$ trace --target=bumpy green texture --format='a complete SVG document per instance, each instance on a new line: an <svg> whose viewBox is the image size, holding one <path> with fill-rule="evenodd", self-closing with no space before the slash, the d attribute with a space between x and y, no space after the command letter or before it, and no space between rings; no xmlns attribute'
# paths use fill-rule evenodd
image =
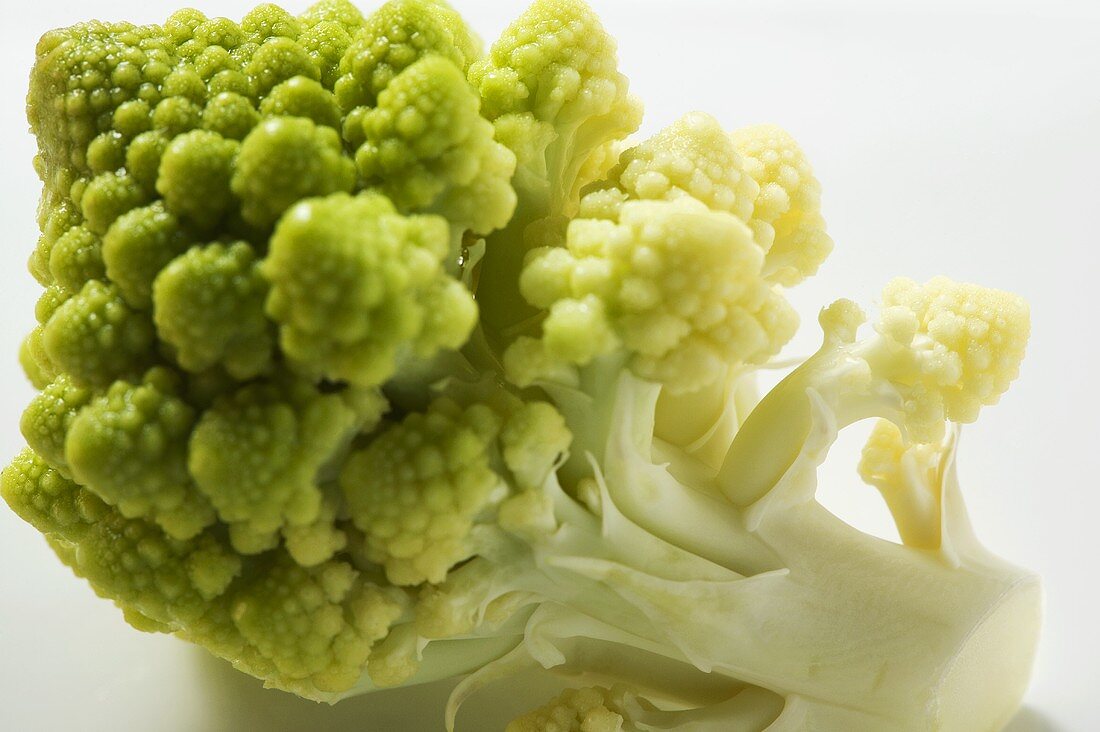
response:
<svg viewBox="0 0 1100 732"><path fill-rule="evenodd" d="M265 229L274 224L288 207L300 199L340 192L350 191L354 183L354 165L342 153L339 135L331 128L317 125L311 118L279 116L264 120L248 134L241 146L240 157L232 179L232 190L241 200L241 214L249 223Z"/></svg>
<svg viewBox="0 0 1100 732"><path fill-rule="evenodd" d="M378 96L399 73L425 55L434 54L442 55L465 73L473 61L481 56L480 42L458 14L443 0L390 0L368 17L363 28L354 38L340 62L340 76L334 87L341 108L353 118L356 110L377 107Z"/></svg>
<svg viewBox="0 0 1100 732"><path fill-rule="evenodd" d="M129 308L116 285L92 279L80 291L64 302L49 318L44 327L42 340L49 362L57 368L68 373L78 382L96 386L106 386L116 378L137 375L154 360L154 332L148 314Z"/></svg>
<svg viewBox="0 0 1100 732"><path fill-rule="evenodd" d="M165 266L190 246L189 237L178 218L166 209L161 201L149 206L132 210L115 221L104 238L103 253L107 276L116 284L127 303L135 308L148 309L151 305L154 280Z"/></svg>
<svg viewBox="0 0 1100 732"><path fill-rule="evenodd" d="M321 467L361 425L355 413L338 394L322 394L307 382L285 380L246 385L216 401L204 414L191 437L189 467L201 492L209 498L221 520L229 526L231 542L239 552L253 554L278 545L278 531L285 527L307 527L321 518L323 497L317 478Z"/></svg>
<svg viewBox="0 0 1100 732"><path fill-rule="evenodd" d="M207 502L195 489L186 466L186 441L195 421L195 410L175 395L170 373L154 369L140 385L119 381L79 411L70 424L65 436L65 459L75 480L128 517L145 517L156 521L172 537L189 538L213 521L213 513Z"/></svg>
<svg viewBox="0 0 1100 732"><path fill-rule="evenodd" d="M365 534L367 557L386 567L388 578L397 585L410 585L442 581L450 567L472 554L465 542L475 516L490 502L500 481L490 467L487 452L499 429L499 419L487 408L478 404L464 411L448 401L436 401L424 415L412 414L400 425L386 431L362 451L353 455L344 468L340 479L354 523Z"/></svg>
<svg viewBox="0 0 1100 732"><path fill-rule="evenodd" d="M262 270L272 284L266 310L280 325L280 346L299 371L310 375L365 386L381 385L396 372L401 356L432 356L438 349L461 347L477 320L476 308L469 291L443 271L443 260L449 249L447 220L436 216L400 216L387 198L370 192L356 196L338 195L301 202L283 217L270 241L270 251Z"/></svg>
<svg viewBox="0 0 1100 732"><path fill-rule="evenodd" d="M176 362L186 371L199 372L219 366L234 377L243 380L259 375L270 368L274 343L274 326L263 313L268 286L260 272L260 261L254 249L246 242L237 242L228 246L217 243L204 247L195 247L171 261L158 275L153 286L154 318L159 338L174 349Z"/></svg>
<svg viewBox="0 0 1100 732"><path fill-rule="evenodd" d="M435 212L447 218L460 232L467 230L484 234L508 224L517 199L510 182L516 165L513 153L493 139L493 126L478 114L479 100L458 67L442 56L430 55L401 71L379 95L376 106L361 116L363 142L355 156L361 175L368 185L377 185L402 210Z"/></svg>
<svg viewBox="0 0 1100 732"><path fill-rule="evenodd" d="M941 278L889 282L870 333L856 304L842 299L821 311L822 347L764 396L755 386L799 324L785 291L816 272L833 246L821 214L821 184L792 136L770 124L730 131L708 114L693 111L644 140L627 140L642 121L609 33L582 0L536 0L488 48L444 0L391 0L367 15L345 0L322 0L299 15L263 4L236 21L183 9L156 26L93 22L47 33L38 44L27 103L43 191L28 269L43 289L18 357L36 393L18 422L28 445L0 475L0 496L42 534L56 554L139 630L177 634L277 688L326 703L389 686L462 677L441 717L453 731L461 701L484 688L519 694L540 674L567 688L508 725L508 732L989 730L1009 719L1022 696L1035 647L1040 592L1035 577L988 554L969 526L955 472L958 424L971 422L1016 379L1029 334L1028 305L1011 294ZM903 542L885 543L844 524L816 502L817 470L842 427L879 417L858 471L885 499Z"/></svg>

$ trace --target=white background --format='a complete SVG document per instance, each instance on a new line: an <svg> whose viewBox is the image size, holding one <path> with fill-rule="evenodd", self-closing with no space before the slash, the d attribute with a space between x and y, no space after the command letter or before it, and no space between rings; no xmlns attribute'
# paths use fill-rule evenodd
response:
<svg viewBox="0 0 1100 732"><path fill-rule="evenodd" d="M966 432L959 465L976 528L994 551L1044 574L1048 598L1044 637L1026 708L1010 729L1015 732L1100 730L1097 660L1100 655L1100 494L1099 308L1100 124L1100 5L1089 0L881 2L835 1L595 0L595 6L620 44L621 65L648 106L645 131L654 131L689 109L707 109L729 127L768 120L789 128L809 152L823 183L825 212L837 247L818 277L792 294L807 324L789 352L804 355L817 344L813 317L820 306L842 295L871 305L882 283L899 273L923 280L938 273L1020 292L1033 303L1033 338L1020 379L1003 401ZM172 638L136 633L53 557L42 538L0 504L0 730L32 730L410 730L438 730L437 704L445 688L412 689L324 708L265 690ZM160 21L177 5L163 0L14 0L5 4L0 46L0 172L3 242L0 246L0 458L5 462L21 448L17 417L32 393L16 365L17 342L32 325L37 288L23 266L36 241L34 214L38 183L29 163L34 150L22 109L35 40L44 30L89 18ZM822 501L863 529L888 532L885 511L854 476L859 434L844 437L826 467ZM485 38L492 38L520 8L511 3L453 0ZM237 0L202 0L194 4L209 14L239 18L250 4ZM290 0L287 8L301 11L305 0Z"/></svg>

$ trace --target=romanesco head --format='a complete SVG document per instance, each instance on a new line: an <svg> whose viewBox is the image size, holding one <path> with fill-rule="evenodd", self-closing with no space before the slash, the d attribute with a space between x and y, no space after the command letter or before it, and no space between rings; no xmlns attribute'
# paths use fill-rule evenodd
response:
<svg viewBox="0 0 1100 732"><path fill-rule="evenodd" d="M815 537L794 548L757 502L781 480L805 476L805 446L848 418L887 416L898 426L876 429L861 469L876 485L903 483L906 456L938 457L943 422L969 422L1015 378L1028 334L1026 305L1011 295L941 280L890 283L875 337L857 339L862 313L846 300L822 311L826 345L759 404L750 381L790 339L798 322L782 291L814 273L830 249L813 170L792 137L771 125L726 132L718 120L696 111L639 143L626 142L642 112L616 62L614 41L582 0L536 0L488 50L445 0L392 0L366 16L346 0L322 0L298 16L266 3L236 22L184 9L157 25L90 23L47 33L38 46L27 105L43 189L29 271L43 287L19 360L38 391L19 423L28 446L0 476L0 494L98 594L113 600L136 628L177 634L282 689L325 702L380 687L466 674L473 686L517 666L617 662L602 646L635 646L694 684L745 667L763 679L782 679L760 638L803 638L780 623L776 632L727 634L730 619L757 615L755 604L804 606L804 588L830 587L811 629L838 635L847 655L863 641L828 610L856 606L841 587L792 562ZM574 690L510 725L509 732L624 732L693 717L694 708L667 712L618 690ZM764 690L732 678L711 696L777 715L787 689ZM844 674L822 673L814 660L798 693ZM865 673L856 692L827 702L862 705ZM886 604L885 631L903 638Z"/></svg>
<svg viewBox="0 0 1100 732"><path fill-rule="evenodd" d="M363 575L382 576L379 566L350 563L352 523L337 478L350 450L369 443L388 404L380 389L396 371L463 345L478 319L474 299L458 277L457 252L468 232L502 226L511 214L513 156L495 137L464 74L480 47L457 13L441 2L393 2L366 18L346 0L322 0L297 17L273 5L260 5L237 22L182 10L159 25L89 23L49 33L39 42L27 113L40 145L35 165L44 185L39 220L42 235L28 265L45 290L35 312L39 324L25 340L19 359L40 392L20 423L31 449L4 474L6 499L48 535L59 554L140 627L179 633L281 687L316 697L346 689L363 676L372 645L385 637L407 603L401 591L371 585ZM435 120L416 135L408 124L376 129L375 141L405 136L415 150L408 177L433 195L409 203L395 174L361 180L354 159L363 137L366 98L342 108L360 81L371 105L398 75L383 110L395 119ZM436 79L431 62L401 75L424 55L446 60L448 74ZM326 615L326 630L305 632L297 625L304 615ZM121 531L131 536L108 551L105 544ZM277 595L285 601L281 616L269 606Z"/></svg>

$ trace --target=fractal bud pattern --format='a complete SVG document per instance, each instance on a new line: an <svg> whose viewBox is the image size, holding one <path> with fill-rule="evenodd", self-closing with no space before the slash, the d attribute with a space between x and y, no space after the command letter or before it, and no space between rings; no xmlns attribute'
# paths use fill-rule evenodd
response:
<svg viewBox="0 0 1100 732"><path fill-rule="evenodd" d="M498 693L526 671L559 679L563 693L510 723L509 732L996 730L1013 715L1024 692L1037 643L1039 580L984 550L969 524L955 470L960 424L973 422L1016 379L1029 334L1028 304L1010 293L943 279L887 282L873 325L846 299L821 310L822 346L765 395L756 385L799 326L785 291L815 274L833 247L822 213L820 185L800 145L772 124L729 130L708 114L693 111L652 136L634 138L643 114L617 64L615 42L582 0L537 0L487 48L445 0L392 0L366 16L346 0L322 0L299 16L262 4L237 22L183 9L156 26L92 21L43 35L31 74L28 111L43 188L30 272L44 288L19 359L38 392L20 420L27 446L3 472L0 491L12 510L41 531L57 556L138 629L175 634L276 687L319 702L444 678L461 678L440 718L452 730L468 695ZM840 429L868 418L878 419L857 470L887 503L903 541L891 543L854 529L816 502L817 473Z"/></svg>

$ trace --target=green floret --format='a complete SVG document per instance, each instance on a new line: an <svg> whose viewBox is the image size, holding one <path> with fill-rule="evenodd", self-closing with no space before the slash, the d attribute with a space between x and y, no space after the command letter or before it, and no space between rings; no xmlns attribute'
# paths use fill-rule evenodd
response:
<svg viewBox="0 0 1100 732"><path fill-rule="evenodd" d="M323 512L324 495L320 485L322 469L337 458L356 430L372 426L337 394L322 394L308 383L289 379L245 386L217 401L202 417L190 441L189 468L201 491L210 499L222 521L230 526L230 535L236 550L250 554L265 550L277 543L281 529L314 527L314 540L326 543L330 551L311 554L311 541L291 545L292 555L303 564L316 564L329 558L343 543L333 546L315 526ZM343 538L330 519L327 533Z"/></svg>
<svg viewBox="0 0 1100 732"><path fill-rule="evenodd" d="M165 34L177 48L182 48L186 56L186 45L195 38L195 31L209 19L200 11L192 8L184 8L172 13L163 25Z"/></svg>
<svg viewBox="0 0 1100 732"><path fill-rule="evenodd" d="M232 52L225 62L227 67L216 70L208 81L207 86L212 97L222 93L233 93L252 100L256 96L251 79L242 71L237 69L238 63Z"/></svg>
<svg viewBox="0 0 1100 732"><path fill-rule="evenodd" d="M41 324L45 324L60 307L63 304L71 297L72 293L66 289L56 285L52 285L44 289L35 305L35 318Z"/></svg>
<svg viewBox="0 0 1100 732"><path fill-rule="evenodd" d="M199 58L212 47L217 47L228 50L233 50L242 44L245 40L245 33L237 24L226 18L204 19L195 26L191 34L191 38L184 46L193 46L194 52L189 54L183 46L178 50L181 55Z"/></svg>
<svg viewBox="0 0 1100 732"><path fill-rule="evenodd" d="M536 150L523 143L515 149L518 160L517 184L522 194L547 199L549 210L570 216L577 187L575 180L579 170L593 153L635 131L642 115L639 103L627 93L627 79L616 69L615 44L589 6L576 0L538 0L509 26L483 59L470 67L470 79L483 97L483 114L514 132L517 126L524 130L523 139L547 141L545 150ZM513 134L501 134L503 142L516 138Z"/></svg>
<svg viewBox="0 0 1100 732"><path fill-rule="evenodd" d="M226 139L215 133L203 130L195 130L175 137L165 150L159 168L156 186L168 209L182 220L202 230L211 230L217 227L233 205L234 201L230 188L230 180L234 173L234 165L241 146L234 140Z"/></svg>
<svg viewBox="0 0 1100 732"><path fill-rule="evenodd" d="M207 92L204 80L198 72L190 65L184 65L173 69L163 81L161 85L161 92L163 96L184 98L198 105L204 104L207 97Z"/></svg>
<svg viewBox="0 0 1100 732"><path fill-rule="evenodd" d="M273 4L265 3L254 8L245 15L240 23L240 27L250 42L259 43L269 38L285 37L292 40L297 38L301 29L297 20L287 11Z"/></svg>
<svg viewBox="0 0 1100 732"><path fill-rule="evenodd" d="M203 107L191 100L181 97L168 97L159 102L154 109L152 119L155 130L170 138L186 133L201 126Z"/></svg>
<svg viewBox="0 0 1100 732"><path fill-rule="evenodd" d="M307 51L300 44L286 37L272 37L263 42L252 57L245 71L253 81L257 95L264 98L275 86L297 76L302 76L316 80L320 78L320 72Z"/></svg>
<svg viewBox="0 0 1100 732"><path fill-rule="evenodd" d="M247 91L250 96L253 94L251 84L241 71L241 63L231 50L224 47L216 46L204 46L191 61L194 66L194 71L203 82L209 99L220 93L231 90L224 88L230 77L235 77L236 81L228 84L234 86L241 84L239 90ZM219 78L219 82L214 83L215 78Z"/></svg>
<svg viewBox="0 0 1100 732"><path fill-rule="evenodd" d="M320 0L311 6L299 16L298 20L302 28L309 29L323 23L334 23L350 34L357 32L364 24L364 19L362 14L356 6L347 0Z"/></svg>
<svg viewBox="0 0 1100 732"><path fill-rule="evenodd" d="M187 470L187 441L196 418L194 409L174 395L171 373L153 369L139 386L121 380L80 410L70 425L65 443L65 457L74 479L130 518L142 517L154 520L172 537L191 538L214 520L214 513L206 499L195 488Z"/></svg>
<svg viewBox="0 0 1100 732"><path fill-rule="evenodd" d="M89 144L86 154L88 167L93 174L97 175L101 173L114 171L123 166L125 158L126 146L126 139L121 133L112 130L99 135Z"/></svg>
<svg viewBox="0 0 1100 732"><path fill-rule="evenodd" d="M299 42L319 71L321 83L328 89L332 89L339 77L339 67L342 59L352 42L353 36L342 24L331 21L321 21L307 28L299 38Z"/></svg>
<svg viewBox="0 0 1100 732"><path fill-rule="evenodd" d="M58 367L52 363L44 345L44 327L40 325L35 327L21 342L18 356L20 365L24 373L33 386L37 389L45 388L59 373Z"/></svg>
<svg viewBox="0 0 1100 732"><path fill-rule="evenodd" d="M46 33L38 43L28 99L28 117L39 138L41 154L46 157L50 166L86 171L86 153L89 143L100 133L110 131L114 112L120 105L139 96L146 82L154 81L156 66L170 59L155 27L137 27L127 23L110 24L92 22Z"/></svg>
<svg viewBox="0 0 1100 732"><path fill-rule="evenodd" d="M139 309L148 309L152 303L153 282L158 274L169 262L188 248L192 242L175 215L167 210L161 201L132 211L118 218L105 235L102 248L107 274L130 306Z"/></svg>
<svg viewBox="0 0 1100 732"><path fill-rule="evenodd" d="M69 292L78 292L88 280L102 280L105 272L100 238L83 226L75 226L56 240L51 250L49 264L52 281L59 287Z"/></svg>
<svg viewBox="0 0 1100 732"><path fill-rule="evenodd" d="M63 198L52 205L48 204L47 194L44 190L41 210L39 217L39 225L42 232L35 249L28 262L28 269L37 281L45 287L53 283L53 276L50 270L50 262L53 248L58 240L72 228L81 224L83 219L78 207L69 198Z"/></svg>
<svg viewBox="0 0 1100 732"><path fill-rule="evenodd" d="M0 488L6 501L19 515L43 532L60 557L102 594L109 596L125 611L127 620L145 629L172 631L200 619L212 611L209 603L226 591L242 567L240 560L228 547L206 534L185 541L165 536L156 525L137 519L127 519L88 490L68 480L28 448L3 473Z"/></svg>
<svg viewBox="0 0 1100 732"><path fill-rule="evenodd" d="M298 40L321 72L320 80L327 89L332 90L340 74L340 63L352 41L366 23L359 9L346 0L321 0L303 13L299 18L303 31Z"/></svg>
<svg viewBox="0 0 1100 732"><path fill-rule="evenodd" d="M378 96L400 72L427 54L437 54L445 57L465 72L481 52L481 43L458 14L444 0L391 0L366 19L365 25L348 49L340 64L340 77L334 86L337 98L345 113L357 108L376 106ZM359 143L352 137L353 144Z"/></svg>
<svg viewBox="0 0 1100 732"><path fill-rule="evenodd" d="M151 193L155 192L156 181L162 158L170 139L161 131L147 131L139 134L132 140L127 148L125 166L130 175L142 185L146 191Z"/></svg>
<svg viewBox="0 0 1100 732"><path fill-rule="evenodd" d="M367 557L385 567L388 579L399 586L442 581L451 567L475 552L468 539L475 517L505 497L506 486L491 468L489 452L499 433L502 420L489 408L480 404L463 409L448 399L435 400L425 414L413 414L375 439L367 448L350 456L339 479L354 523L365 534Z"/></svg>
<svg viewBox="0 0 1100 732"><path fill-rule="evenodd" d="M60 306L44 327L43 344L51 362L83 384L105 386L117 378L140 374L153 358L154 330L148 315L131 309L124 301L117 286L98 281L90 281L75 295Z"/></svg>
<svg viewBox="0 0 1100 732"><path fill-rule="evenodd" d="M349 456L338 479L352 520L363 536L362 550L368 560L382 565L390 582L400 585L443 582L454 567L477 553L482 542L477 531L490 529L498 521L519 531L544 529L548 506L541 490L569 447L572 437L558 411L545 402L524 403L500 392L464 406L447 395L433 400L424 412L416 412L381 432L369 445ZM417 626L440 628L454 624L418 611ZM436 613L449 613L441 594L428 601Z"/></svg>
<svg viewBox="0 0 1100 732"><path fill-rule="evenodd" d="M377 106L362 116L363 142L355 158L365 184L379 187L401 210L437 213L446 217L460 234L467 229L483 234L506 225L514 210L516 197L509 183L515 166L514 154L493 140L493 126L478 114L479 102L458 67L440 55L428 55L399 73L377 97Z"/></svg>
<svg viewBox="0 0 1100 732"><path fill-rule="evenodd" d="M126 140L130 140L138 135L151 129L152 123L152 109L148 101L141 99L135 99L122 103L115 111L112 118L112 124L116 133L120 135Z"/></svg>
<svg viewBox="0 0 1100 732"><path fill-rule="evenodd" d="M187 371L198 372L220 365L233 377L246 380L267 371L271 363L274 344L274 326L263 314L268 285L260 273L260 261L252 247L243 241L229 245L217 244L191 249L168 264L157 277L153 287L154 320L160 339L174 348L175 360Z"/></svg>
<svg viewBox="0 0 1100 732"><path fill-rule="evenodd" d="M431 357L437 350L461 347L476 322L476 307L466 288L443 272L442 262L447 252L449 236L446 220L432 216L404 217L396 213L390 201L377 194L366 193L355 197L342 194L302 202L284 215L271 240L270 251L262 270L272 285L266 311L280 324L280 345L294 367L302 373L365 386L379 385L395 373L400 359Z"/></svg>
<svg viewBox="0 0 1100 732"><path fill-rule="evenodd" d="M203 129L213 132L227 139L242 141L261 118L248 97L232 91L222 91L211 98L204 109L202 120Z"/></svg>
<svg viewBox="0 0 1100 732"><path fill-rule="evenodd" d="M241 212L245 220L261 228L272 227L286 209L302 198L351 191L355 182L354 164L343 152L339 136L332 128L317 125L311 120L299 117L274 117L263 120L244 140L232 181L232 191L241 199Z"/></svg>
<svg viewBox="0 0 1100 732"><path fill-rule="evenodd" d="M286 558L279 558L259 577L234 597L232 608L234 621L244 639L254 646L259 654L273 665L276 677L306 680L319 691L345 690L359 680L373 644L385 637L391 625L401 616L406 602L402 593L392 588L381 588L363 581L357 571L347 563L334 561L312 569L303 568Z"/></svg>
<svg viewBox="0 0 1100 732"><path fill-rule="evenodd" d="M20 423L20 429L29 446L51 466L63 475L68 476L68 466L65 456L65 440L75 415L95 396L92 390L74 383L68 375L61 374L37 394L23 413Z"/></svg>
<svg viewBox="0 0 1100 732"><path fill-rule="evenodd" d="M482 113L496 125L496 139L513 150L518 160L513 182L518 198L517 210L507 228L488 238L481 276L495 284L479 293L486 323L493 332L510 331L538 315L520 296L516 284L527 250L540 246L561 243L567 218L575 215L581 186L587 182L581 175L600 168L609 148L638 128L642 106L628 92L627 79L617 69L615 44L590 8L578 0L537 0L495 42L486 56L470 67L469 77L482 99Z"/></svg>
<svg viewBox="0 0 1100 732"><path fill-rule="evenodd" d="M131 210L148 202L148 193L138 181L127 173L108 172L98 175L89 182L80 199L81 210L88 229L97 234L102 235L118 217Z"/></svg>
<svg viewBox="0 0 1100 732"><path fill-rule="evenodd" d="M281 116L310 118L315 124L330 127L339 131L342 123L341 111L332 93L315 80L302 76L298 76L276 86L261 102L260 113L266 117Z"/></svg>

